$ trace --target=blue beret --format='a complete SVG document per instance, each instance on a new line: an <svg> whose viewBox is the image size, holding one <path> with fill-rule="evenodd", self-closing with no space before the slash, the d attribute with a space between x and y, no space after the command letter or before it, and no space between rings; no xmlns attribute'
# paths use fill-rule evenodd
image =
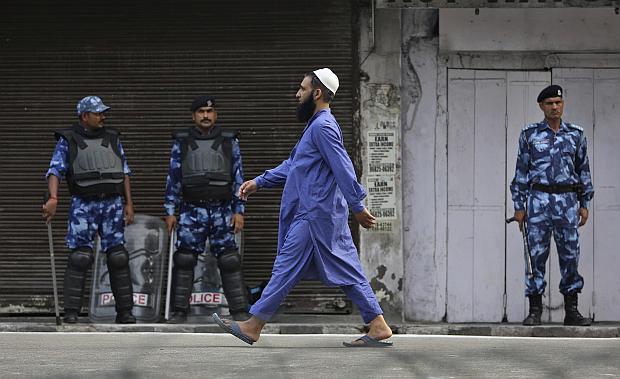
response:
<svg viewBox="0 0 620 379"><path fill-rule="evenodd" d="M190 109L193 113L197 110L202 107L215 107L215 100L212 96L204 95L196 98L192 103Z"/></svg>
<svg viewBox="0 0 620 379"><path fill-rule="evenodd" d="M544 101L545 99L554 97L558 97L562 98L563 96L563 88L558 85L550 85L541 91L537 98L537 102L539 103Z"/></svg>

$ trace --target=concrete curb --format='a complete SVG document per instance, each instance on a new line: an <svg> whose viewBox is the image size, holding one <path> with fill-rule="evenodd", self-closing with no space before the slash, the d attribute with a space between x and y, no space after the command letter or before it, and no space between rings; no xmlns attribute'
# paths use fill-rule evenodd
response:
<svg viewBox="0 0 620 379"><path fill-rule="evenodd" d="M517 324L467 325L469 324L451 324L447 325L404 325L399 327L396 334L439 335L458 335L481 336L522 337L564 337L587 338L616 338L620 337L620 327L616 325L597 325L586 327L565 326L560 324L543 325L532 327L528 327Z"/></svg>
<svg viewBox="0 0 620 379"><path fill-rule="evenodd" d="M394 334L427 335L497 336L510 337L568 337L591 338L620 338L620 326L616 324L611 325L596 325L588 327L573 327L556 324L528 327L516 324L392 324ZM141 324L129 325L81 323L68 325L57 326L53 323L5 322L0 324L0 332L121 332L194 333L221 333L222 331L216 324ZM364 333L366 326L361 324L339 324L335 323L317 324L270 323L265 326L264 333L273 334L357 334Z"/></svg>

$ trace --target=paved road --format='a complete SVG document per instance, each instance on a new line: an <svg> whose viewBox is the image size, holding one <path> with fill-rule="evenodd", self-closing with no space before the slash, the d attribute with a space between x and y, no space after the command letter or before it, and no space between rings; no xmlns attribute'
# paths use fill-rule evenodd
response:
<svg viewBox="0 0 620 379"><path fill-rule="evenodd" d="M342 341L351 339L351 335L264 335L258 344L248 346L228 335L219 334L171 333L0 333L0 378L269 378L533 378L620 378L620 339L538 338L400 335L391 338L395 346L389 349L349 349L341 346Z"/></svg>

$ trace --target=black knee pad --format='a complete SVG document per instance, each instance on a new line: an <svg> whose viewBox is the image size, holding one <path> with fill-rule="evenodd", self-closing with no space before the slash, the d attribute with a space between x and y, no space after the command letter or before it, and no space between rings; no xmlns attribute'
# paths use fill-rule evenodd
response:
<svg viewBox="0 0 620 379"><path fill-rule="evenodd" d="M226 272L230 272L239 271L241 268L241 256L235 250L226 252L218 258L218 265L219 269Z"/></svg>
<svg viewBox="0 0 620 379"><path fill-rule="evenodd" d="M129 260L129 256L127 251L123 245L118 245L111 248L106 251L107 263L108 268L120 268L127 267Z"/></svg>
<svg viewBox="0 0 620 379"><path fill-rule="evenodd" d="M84 272L88 270L94 260L93 252L91 248L83 246L85 247L79 247L73 250L69 255L68 259L68 263L69 267L73 268L74 270Z"/></svg>
<svg viewBox="0 0 620 379"><path fill-rule="evenodd" d="M175 267L181 269L193 269L197 263L197 254L187 249L180 248L174 253L173 258Z"/></svg>

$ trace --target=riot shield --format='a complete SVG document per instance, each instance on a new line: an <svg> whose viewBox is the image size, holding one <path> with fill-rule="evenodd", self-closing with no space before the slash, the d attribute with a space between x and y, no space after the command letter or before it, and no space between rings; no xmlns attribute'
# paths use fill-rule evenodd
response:
<svg viewBox="0 0 620 379"><path fill-rule="evenodd" d="M203 323L214 322L211 316L213 313L224 314L228 314L228 305L222 288L221 279L217 265L217 260L209 251L208 243L205 251L198 256L198 261L194 271L194 281L192 293L190 299L190 310L188 314L188 323Z"/></svg>
<svg viewBox="0 0 620 379"><path fill-rule="evenodd" d="M161 304L161 290L163 278L164 259L168 237L166 224L159 218L142 214L135 214L134 223L125 227L125 246L129 254L129 262L134 294L134 302L133 313L138 322L156 322L160 320ZM110 286L108 269L106 265L105 254L101 251L100 244L97 244L95 252L95 262L89 314L92 322L114 322L116 314L114 298Z"/></svg>

